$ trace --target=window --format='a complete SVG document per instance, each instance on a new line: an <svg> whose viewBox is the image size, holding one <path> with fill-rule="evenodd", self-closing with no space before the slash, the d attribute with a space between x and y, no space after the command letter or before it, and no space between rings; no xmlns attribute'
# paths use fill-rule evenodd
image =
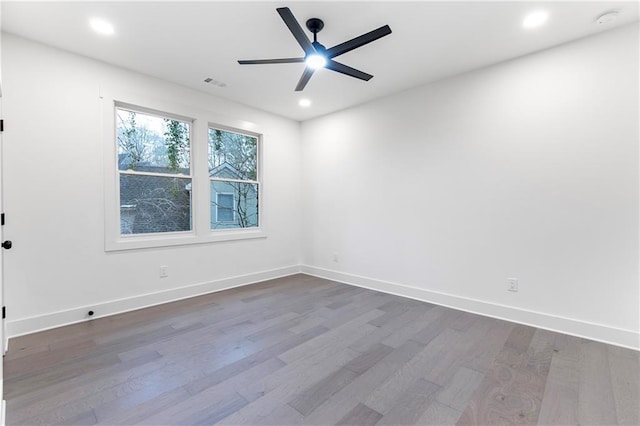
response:
<svg viewBox="0 0 640 426"><path fill-rule="evenodd" d="M216 193L216 222L233 222L235 217L234 212L234 194L230 193Z"/></svg>
<svg viewBox="0 0 640 426"><path fill-rule="evenodd" d="M115 97L104 91L100 94L102 99L105 142L105 247L106 251L205 243L266 237L265 229L260 211L262 190L259 165L262 137L254 123L220 117L209 111L186 105L132 94Z"/></svg>
<svg viewBox="0 0 640 426"><path fill-rule="evenodd" d="M119 178L120 228L122 234L139 234L190 231L192 227L191 218L191 198L190 191L192 178L190 172L190 123L147 113L118 107L116 111L116 121L117 157Z"/></svg>
<svg viewBox="0 0 640 426"><path fill-rule="evenodd" d="M259 207L258 156L258 141L256 137L214 128L209 128L209 173L211 200L211 229L249 228L258 226Z"/></svg>

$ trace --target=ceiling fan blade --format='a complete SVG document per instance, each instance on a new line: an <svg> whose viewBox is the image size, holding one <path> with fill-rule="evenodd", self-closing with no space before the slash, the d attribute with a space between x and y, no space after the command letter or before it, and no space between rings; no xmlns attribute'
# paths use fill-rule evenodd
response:
<svg viewBox="0 0 640 426"><path fill-rule="evenodd" d="M280 64L295 63L299 63L304 62L305 58L284 58L280 59L273 59L251 60L238 60L238 64Z"/></svg>
<svg viewBox="0 0 640 426"><path fill-rule="evenodd" d="M303 30L288 7L284 7L280 8L277 8L277 11L289 29L304 51L307 55L315 53L315 49L310 41L305 34Z"/></svg>
<svg viewBox="0 0 640 426"><path fill-rule="evenodd" d="M295 89L295 91L302 91L305 87L313 74L315 70L314 69L309 67L305 67L305 69Z"/></svg>
<svg viewBox="0 0 640 426"><path fill-rule="evenodd" d="M361 71L338 62L330 59L325 66L325 68L356 78L367 81L374 77L372 75L368 74Z"/></svg>
<svg viewBox="0 0 640 426"><path fill-rule="evenodd" d="M340 55L367 44L392 33L390 26L386 25L377 29L345 42L330 48L325 51L328 58L332 58Z"/></svg>

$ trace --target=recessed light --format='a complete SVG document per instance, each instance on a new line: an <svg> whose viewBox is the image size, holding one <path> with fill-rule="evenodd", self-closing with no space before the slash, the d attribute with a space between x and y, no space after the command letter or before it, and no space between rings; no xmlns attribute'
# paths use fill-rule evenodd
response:
<svg viewBox="0 0 640 426"><path fill-rule="evenodd" d="M112 35L114 32L114 28L112 24L107 21L103 19L97 18L92 18L90 21L90 25L93 30L98 33L104 35Z"/></svg>
<svg viewBox="0 0 640 426"><path fill-rule="evenodd" d="M303 107L309 107L311 105L311 101L308 99L302 99L299 101L299 105Z"/></svg>
<svg viewBox="0 0 640 426"><path fill-rule="evenodd" d="M537 27L543 24L547 21L548 17L548 13L545 11L538 11L528 15L522 22L523 27L528 28L532 28Z"/></svg>

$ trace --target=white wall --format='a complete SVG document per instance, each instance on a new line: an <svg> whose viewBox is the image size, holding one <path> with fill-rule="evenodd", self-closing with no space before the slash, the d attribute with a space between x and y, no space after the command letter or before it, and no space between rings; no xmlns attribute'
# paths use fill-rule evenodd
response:
<svg viewBox="0 0 640 426"><path fill-rule="evenodd" d="M304 270L314 274L602 340L639 348L638 203L638 25L634 25L493 66L303 123ZM506 292L507 277L519 278L520 292Z"/></svg>
<svg viewBox="0 0 640 426"><path fill-rule="evenodd" d="M8 216L4 237L14 240L14 249L5 252L5 290L10 333L13 335L84 319L87 307L96 307L97 316L108 313L295 272L300 262L300 179L300 132L298 123L175 85L5 34L2 39L4 92L3 101L6 130L4 134L4 206ZM266 135L263 149L263 205L268 225L268 238L261 239L178 247L104 253L103 131L98 87L124 92L133 91L212 111L233 119L255 122ZM169 265L169 278L159 278L159 265Z"/></svg>

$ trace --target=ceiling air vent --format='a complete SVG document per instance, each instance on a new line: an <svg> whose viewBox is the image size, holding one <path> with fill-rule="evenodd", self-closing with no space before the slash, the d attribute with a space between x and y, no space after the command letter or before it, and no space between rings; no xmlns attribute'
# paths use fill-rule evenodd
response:
<svg viewBox="0 0 640 426"><path fill-rule="evenodd" d="M212 78L208 78L204 79L204 81L205 83L210 84L214 86L222 88L227 87L227 84L223 82L218 81Z"/></svg>

